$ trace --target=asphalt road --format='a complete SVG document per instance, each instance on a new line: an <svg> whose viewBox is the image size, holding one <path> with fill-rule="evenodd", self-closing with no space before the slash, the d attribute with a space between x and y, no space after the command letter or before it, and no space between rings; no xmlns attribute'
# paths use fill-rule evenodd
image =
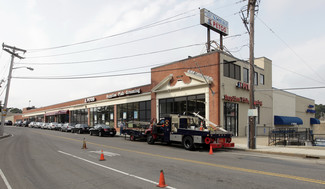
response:
<svg viewBox="0 0 325 189"><path fill-rule="evenodd" d="M33 188L47 189L72 188L80 189L115 188L157 188L160 178L160 170L164 171L165 181L169 188L201 188L286 188L304 189L317 188L325 188L325 161L316 159L304 159L291 157L230 150L215 150L213 155L208 154L208 150L187 151L178 145L165 145L159 144L149 145L145 142L132 142L121 137L99 137L86 134L75 134L36 129L16 127L6 127L5 131L14 135L0 140L0 188L26 189ZM81 149L84 136L88 149ZM101 150L102 150L106 161L99 161Z"/></svg>

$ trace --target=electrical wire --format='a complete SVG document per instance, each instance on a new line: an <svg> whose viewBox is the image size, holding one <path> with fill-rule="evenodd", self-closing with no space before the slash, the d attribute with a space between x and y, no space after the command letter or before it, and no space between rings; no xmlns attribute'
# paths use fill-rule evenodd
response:
<svg viewBox="0 0 325 189"><path fill-rule="evenodd" d="M74 54L86 52L103 49L111 47L113 47L128 44L140 41L157 37L165 35L176 32L181 31L194 27L198 26L201 24L198 24L194 25L171 31L147 37L134 40L122 43L121 43L110 45L94 48L78 51L77 51L66 53L57 54L44 56L40 56L26 57L26 59L39 58L43 58L59 56Z"/></svg>
<svg viewBox="0 0 325 189"><path fill-rule="evenodd" d="M18 79L39 79L46 80L44 79L51 80L66 80L79 79L83 79L102 78L110 77L125 76L132 75L147 74L159 72L164 72L168 71L181 70L195 69L199 68L196 66L192 66L190 67L175 68L160 70L155 70L139 72L128 73L120 74L103 75L97 76L92 76L82 77L84 76L78 77L13 77L11 78ZM209 67L213 66L220 65L220 63L218 64L210 64L202 66L199 67L201 68Z"/></svg>
<svg viewBox="0 0 325 189"><path fill-rule="evenodd" d="M288 43L287 43L273 30L259 17L257 15L256 18L258 18L263 25L271 31L271 33L272 33L284 44L289 48L291 52L294 52L292 53L302 61L302 63L303 63L315 74L322 80L325 81L324 78L321 77L312 67L308 65L306 61L300 56L290 47Z"/></svg>
<svg viewBox="0 0 325 189"><path fill-rule="evenodd" d="M15 64L33 65L37 65L41 66L48 65L64 65L79 64L83 64L95 62L101 62L113 60L123 59L136 57L141 56L150 55L165 52L181 49L197 46L204 45L204 43L200 43L198 44L194 44L178 47L167 49L156 51L154 51L143 53L131 55L118 57L109 58L90 60L79 61L65 62L56 62L38 63L29 62L21 63L17 63Z"/></svg>
<svg viewBox="0 0 325 189"><path fill-rule="evenodd" d="M146 29L160 25L176 21L194 16L197 14L193 14L188 16L176 19L170 21L162 22L162 21L170 19L175 17L170 17L161 21L155 22L144 26L116 34L110 35L103 37L85 41L74 43L63 45L52 47L37 49L28 49L27 52L32 53L32 52L36 52L50 50L62 48L64 48L77 45L84 44L97 41L122 35L137 31L143 30Z"/></svg>
<svg viewBox="0 0 325 189"><path fill-rule="evenodd" d="M183 15L184 15L190 12L197 10L197 7L196 9L192 9L176 15L161 20L150 24L133 29L123 32L115 34L102 37L84 41L73 43L62 45L52 47L33 49L27 49L27 53L28 51L29 53L43 51L56 49L69 47L72 46L84 44L101 40L126 34L132 32L138 31L153 27L175 21L182 19L183 19L197 15L198 13L169 21L166 20L169 20L177 17ZM217 8L220 9L228 7L245 1L246 0L241 0L234 3L222 7ZM163 21L167 21L166 23Z"/></svg>
<svg viewBox="0 0 325 189"><path fill-rule="evenodd" d="M301 74L297 72L295 72L290 69L288 69L284 67L274 64L272 64L273 66L281 68L281 70L285 70L289 72L293 73L305 78L315 81L320 83L325 84L325 82L320 81L315 79L311 77L309 77L305 75Z"/></svg>
<svg viewBox="0 0 325 189"><path fill-rule="evenodd" d="M315 87L305 87L289 88L284 88L280 89L276 88L270 89L257 89L254 91L270 91L285 90L303 90L318 89L325 89L325 86L317 86Z"/></svg>
<svg viewBox="0 0 325 189"><path fill-rule="evenodd" d="M3 88L2 92L0 93L0 97L1 97L3 93L6 89L7 87L7 83Z"/></svg>

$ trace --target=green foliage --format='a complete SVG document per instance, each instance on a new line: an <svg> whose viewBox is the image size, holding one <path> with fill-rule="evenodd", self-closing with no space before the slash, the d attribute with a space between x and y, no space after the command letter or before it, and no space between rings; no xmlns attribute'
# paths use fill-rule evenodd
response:
<svg viewBox="0 0 325 189"><path fill-rule="evenodd" d="M325 105L319 104L318 106L316 103L315 108L316 113L315 117L318 119L323 116L325 115Z"/></svg>

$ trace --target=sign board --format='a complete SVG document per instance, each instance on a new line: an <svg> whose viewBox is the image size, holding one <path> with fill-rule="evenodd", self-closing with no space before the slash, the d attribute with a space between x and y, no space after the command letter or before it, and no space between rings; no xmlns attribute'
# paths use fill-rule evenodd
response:
<svg viewBox="0 0 325 189"><path fill-rule="evenodd" d="M229 34L228 22L204 8L200 10L200 24L204 26L209 28L214 31L221 34L221 35L226 36Z"/></svg>
<svg viewBox="0 0 325 189"><path fill-rule="evenodd" d="M251 116L258 116L258 112L257 109L248 109L248 114L249 118Z"/></svg>

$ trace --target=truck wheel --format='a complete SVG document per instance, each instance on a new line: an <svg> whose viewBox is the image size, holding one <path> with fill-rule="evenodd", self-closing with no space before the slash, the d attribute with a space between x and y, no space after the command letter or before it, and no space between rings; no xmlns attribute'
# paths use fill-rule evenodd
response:
<svg viewBox="0 0 325 189"><path fill-rule="evenodd" d="M135 137L134 134L131 134L130 137L130 141L135 141Z"/></svg>
<svg viewBox="0 0 325 189"><path fill-rule="evenodd" d="M155 141L154 140L154 139L152 135L148 135L147 138L147 143L152 145L152 143L153 145Z"/></svg>
<svg viewBox="0 0 325 189"><path fill-rule="evenodd" d="M183 139L183 145L186 150L194 150L195 146L194 145L193 138L190 136L185 136Z"/></svg>

